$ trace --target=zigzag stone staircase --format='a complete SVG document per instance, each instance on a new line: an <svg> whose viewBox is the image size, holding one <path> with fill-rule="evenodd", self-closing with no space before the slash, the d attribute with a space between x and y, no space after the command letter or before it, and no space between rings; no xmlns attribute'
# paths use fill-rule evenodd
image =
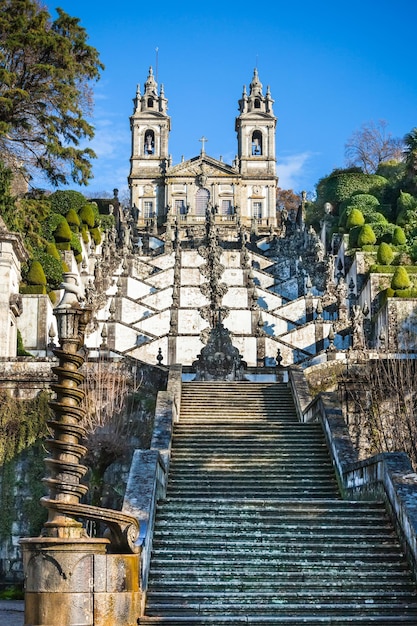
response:
<svg viewBox="0 0 417 626"><path fill-rule="evenodd" d="M416 586L383 503L341 500L320 424L299 424L288 387L282 384L228 383L183 383L180 423L175 428L167 498L158 506L145 615L138 620L138 624L258 624L417 624L417 599Z"/></svg>

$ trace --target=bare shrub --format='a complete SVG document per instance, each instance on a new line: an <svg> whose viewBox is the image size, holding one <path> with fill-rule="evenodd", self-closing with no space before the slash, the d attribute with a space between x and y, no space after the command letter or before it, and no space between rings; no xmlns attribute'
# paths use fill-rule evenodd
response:
<svg viewBox="0 0 417 626"><path fill-rule="evenodd" d="M339 385L340 395L351 437L359 452L361 459L376 453L390 451L405 451L409 456L414 468L417 468L417 387L415 381L417 364L415 360L410 358L381 358L377 360L369 360L366 364L354 366L343 375Z"/></svg>

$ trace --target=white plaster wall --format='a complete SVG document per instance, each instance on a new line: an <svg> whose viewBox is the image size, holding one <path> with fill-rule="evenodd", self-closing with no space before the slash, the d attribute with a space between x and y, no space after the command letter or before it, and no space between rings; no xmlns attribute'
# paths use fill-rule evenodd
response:
<svg viewBox="0 0 417 626"><path fill-rule="evenodd" d="M236 334L250 334L252 325L251 318L251 311L242 309L243 310L232 310L229 314L225 319L223 323L225 327L229 329L231 333Z"/></svg>
<svg viewBox="0 0 417 626"><path fill-rule="evenodd" d="M262 318L265 324L264 329L267 335L276 337L283 334L287 332L288 328L287 322L278 318L277 317L266 312L262 312Z"/></svg>
<svg viewBox="0 0 417 626"><path fill-rule="evenodd" d="M220 261L225 267L232 268L240 268L240 252L235 250L225 250L221 255Z"/></svg>
<svg viewBox="0 0 417 626"><path fill-rule="evenodd" d="M132 299L136 300L141 298L150 293L153 287L149 284L145 284L144 282L128 277L127 280L127 296Z"/></svg>
<svg viewBox="0 0 417 626"><path fill-rule="evenodd" d="M220 280L230 286L244 286L244 277L242 269L235 269L226 269L221 276Z"/></svg>
<svg viewBox="0 0 417 626"><path fill-rule="evenodd" d="M134 325L137 330L154 335L158 336L169 333L170 327L170 310L165 310L149 318L147 318L139 322Z"/></svg>
<svg viewBox="0 0 417 626"><path fill-rule="evenodd" d="M170 287L149 295L143 298L141 302L144 306L148 306L157 310L169 308L172 304L172 285Z"/></svg>
<svg viewBox="0 0 417 626"><path fill-rule="evenodd" d="M164 288L168 286L173 284L174 280L174 273L173 269L168 269L168 270L158 273L148 277L146 281L155 288L159 289Z"/></svg>
<svg viewBox="0 0 417 626"><path fill-rule="evenodd" d="M163 360L162 364L167 365L168 341L166 337L164 337L159 339L143 345L139 347L132 349L128 354L134 358L138 359L147 363L153 363L157 364L157 356L160 347L163 355Z"/></svg>
<svg viewBox="0 0 417 626"><path fill-rule="evenodd" d="M153 258L149 259L148 263L152 266L159 268L163 270L171 268L175 265L175 257L174 252L170 254L166 254Z"/></svg>
<svg viewBox="0 0 417 626"><path fill-rule="evenodd" d="M278 296L268 291L263 290L260 288L257 289L258 298L258 302L261 308L265 309L264 303L269 311L276 309L281 306L282 301L281 297Z"/></svg>
<svg viewBox="0 0 417 626"><path fill-rule="evenodd" d="M195 307L197 308L205 305L209 303L208 299L202 294L201 290L197 287L181 287L180 292L180 304L181 308L191 308Z"/></svg>
<svg viewBox="0 0 417 626"><path fill-rule="evenodd" d="M181 257L181 263L182 267L197 267L204 263L205 263L205 259L199 254L197 250L183 250Z"/></svg>
<svg viewBox="0 0 417 626"><path fill-rule="evenodd" d="M179 309L178 314L178 332L181 334L197 334L199 335L202 330L208 326L208 322L202 318L198 311L194 309Z"/></svg>
<svg viewBox="0 0 417 626"><path fill-rule="evenodd" d="M230 287L227 292L224 296L222 302L223 305L232 308L236 309L241 308L246 308L248 304L248 293L246 288L242 287Z"/></svg>
<svg viewBox="0 0 417 626"><path fill-rule="evenodd" d="M21 332L23 343L26 349L35 348L37 344L38 336L38 305L37 296L29 295L22 295L23 307L23 312L18 321L18 326Z"/></svg>
<svg viewBox="0 0 417 626"><path fill-rule="evenodd" d="M254 279L255 285L259 286L264 289L266 289L274 285L274 277L270 275L266 274L263 273L256 270L253 270Z"/></svg>
<svg viewBox="0 0 417 626"><path fill-rule="evenodd" d="M121 321L126 324L131 324L141 319L147 315L154 315L155 311L149 309L139 304L134 301L123 298L121 305Z"/></svg>
<svg viewBox="0 0 417 626"><path fill-rule="evenodd" d="M184 337L178 336L176 344L177 348L177 356L176 361L183 364L187 365L191 365L196 359L204 345L201 341L198 336L190 336Z"/></svg>
<svg viewBox="0 0 417 626"><path fill-rule="evenodd" d="M256 366L257 362L256 337L249 337L237 336L232 338L232 342L234 346L238 349L243 358L243 360L247 362L248 366Z"/></svg>
<svg viewBox="0 0 417 626"><path fill-rule="evenodd" d="M199 285L206 282L206 278L200 272L199 268L193 268L187 267L181 269L181 285Z"/></svg>
<svg viewBox="0 0 417 626"><path fill-rule="evenodd" d="M279 314L286 318L295 322L305 323L305 298L303 297L285 304L284 304L279 312ZM313 306L315 307L317 303L317 299L313 299Z"/></svg>
<svg viewBox="0 0 417 626"><path fill-rule="evenodd" d="M273 261L255 253L250 253L251 265L255 268L259 266L259 269L264 270L272 265L273 265Z"/></svg>
<svg viewBox="0 0 417 626"><path fill-rule="evenodd" d="M117 350L123 352L132 348L137 344L137 333L134 328L117 323L116 322L115 329L115 345ZM100 345L101 341L97 344Z"/></svg>

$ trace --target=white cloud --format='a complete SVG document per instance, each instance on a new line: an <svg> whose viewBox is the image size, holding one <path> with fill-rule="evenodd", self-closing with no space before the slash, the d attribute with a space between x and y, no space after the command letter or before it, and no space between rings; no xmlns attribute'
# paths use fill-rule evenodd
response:
<svg viewBox="0 0 417 626"><path fill-rule="evenodd" d="M304 153L286 156L277 156L277 173L279 177L279 186L283 189L291 189L298 190L303 181L306 177L306 165L313 155L311 152L302 152Z"/></svg>

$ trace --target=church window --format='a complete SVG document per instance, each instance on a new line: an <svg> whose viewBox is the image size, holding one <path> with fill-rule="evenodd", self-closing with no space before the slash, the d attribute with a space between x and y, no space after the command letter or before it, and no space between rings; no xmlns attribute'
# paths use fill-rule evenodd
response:
<svg viewBox="0 0 417 626"><path fill-rule="evenodd" d="M257 219L262 219L262 202L258 201L254 201L252 204L252 213L254 218Z"/></svg>
<svg viewBox="0 0 417 626"><path fill-rule="evenodd" d="M259 99L257 97L254 102L254 108L258 109L261 108L261 103Z"/></svg>
<svg viewBox="0 0 417 626"><path fill-rule="evenodd" d="M147 104L148 106L148 108L153 108L154 102L152 98L148 98Z"/></svg>
<svg viewBox="0 0 417 626"><path fill-rule="evenodd" d="M253 132L252 137L252 155L254 156L258 156L262 155L262 133L258 130Z"/></svg>
<svg viewBox="0 0 417 626"><path fill-rule="evenodd" d="M153 202L151 201L144 201L144 218L152 218L153 216Z"/></svg>
<svg viewBox="0 0 417 626"><path fill-rule="evenodd" d="M175 213L178 215L182 215L186 214L186 207L185 203L183 199L178 199L176 200L175 201Z"/></svg>
<svg viewBox="0 0 417 626"><path fill-rule="evenodd" d="M221 214L224 215L231 215L233 212L232 201L229 199L223 199L221 203Z"/></svg>
<svg viewBox="0 0 417 626"><path fill-rule="evenodd" d="M205 216L209 201L210 197L210 192L204 188L199 188L196 194L196 216Z"/></svg>
<svg viewBox="0 0 417 626"><path fill-rule="evenodd" d="M147 154L154 154L155 139L153 130L148 130L145 132L144 147L144 153Z"/></svg>

